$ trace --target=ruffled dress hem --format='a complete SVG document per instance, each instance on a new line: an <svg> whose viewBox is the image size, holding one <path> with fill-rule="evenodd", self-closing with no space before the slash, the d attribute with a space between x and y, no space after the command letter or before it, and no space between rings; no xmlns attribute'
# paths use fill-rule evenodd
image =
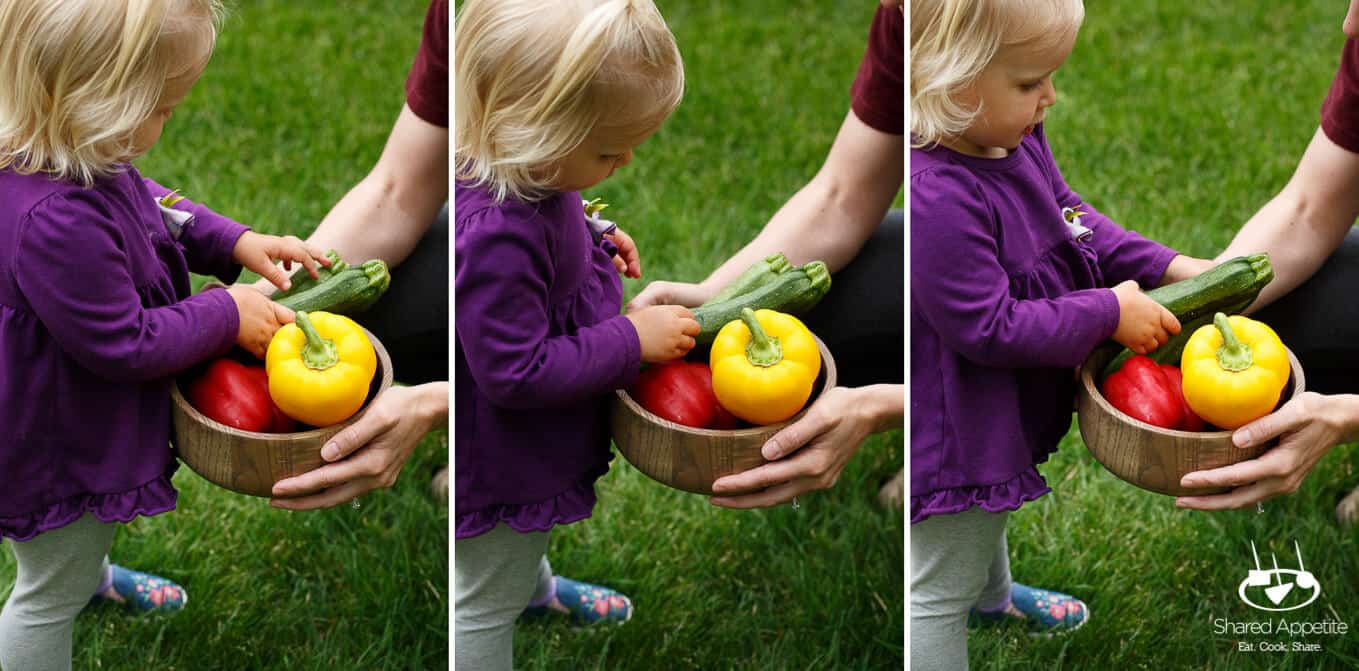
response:
<svg viewBox="0 0 1359 671"><path fill-rule="evenodd" d="M178 493L170 481L174 470L173 466L168 472L133 489L118 493L98 494L82 494L50 504L45 510L27 515L14 517L0 517L0 539L9 538L19 542L27 541L44 532L62 527L72 523L88 512L104 523L128 523L138 516L151 516L175 509Z"/></svg>
<svg viewBox="0 0 1359 671"><path fill-rule="evenodd" d="M1015 511L1025 502L1037 499L1051 491L1043 477L1032 467L1008 480L997 484L943 489L918 496L911 496L911 525L920 522L931 516L959 513L973 507L978 507L987 512L999 512L1005 510Z"/></svg>
<svg viewBox="0 0 1359 671"><path fill-rule="evenodd" d="M498 505L457 515L455 538L460 539L474 537L490 531L499 523L503 523L518 532L523 533L551 530L555 525L572 523L590 517L596 501L592 478L590 483L576 485L547 500L531 503Z"/></svg>

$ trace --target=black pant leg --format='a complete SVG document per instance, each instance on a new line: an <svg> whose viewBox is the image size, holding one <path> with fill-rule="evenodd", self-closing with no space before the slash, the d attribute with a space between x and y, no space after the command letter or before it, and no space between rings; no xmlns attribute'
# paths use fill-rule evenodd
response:
<svg viewBox="0 0 1359 671"><path fill-rule="evenodd" d="M374 333L387 349L393 361L394 375L398 382L414 384L448 379L449 315L448 311L450 290L448 271L449 253L448 219L449 209L446 203L415 249L399 266L391 269L392 279L388 292L369 310L356 316L356 321Z"/></svg>
<svg viewBox="0 0 1359 671"><path fill-rule="evenodd" d="M1325 393L1359 393L1359 229L1351 228L1339 248L1329 257L1314 275L1294 290L1252 316L1271 326L1285 343L1298 357L1303 367L1307 390Z"/></svg>
<svg viewBox="0 0 1359 671"><path fill-rule="evenodd" d="M833 276L831 289L821 303L803 318L804 323L825 342L835 360L839 385L850 387L881 383L901 384L904 380L905 350L904 317L904 210L891 210L853 260Z"/></svg>

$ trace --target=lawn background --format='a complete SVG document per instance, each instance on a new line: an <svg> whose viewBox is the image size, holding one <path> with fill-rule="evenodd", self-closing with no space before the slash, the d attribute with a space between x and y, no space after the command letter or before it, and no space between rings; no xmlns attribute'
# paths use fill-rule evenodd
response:
<svg viewBox="0 0 1359 671"><path fill-rule="evenodd" d="M832 490L801 497L801 510L730 511L711 506L704 497L671 490L652 481L618 457L598 485L599 503L590 519L554 530L548 554L556 571L569 577L612 585L633 597L636 616L623 627L586 632L538 622L518 627L515 644L517 669L755 669L901 669L904 660L903 513L882 511L870 504L880 481L903 466L902 430L869 439ZM715 2L662 2L658 3L675 35L685 62L686 90L683 102L661 130L637 150L634 162L588 193L612 204L606 213L634 237L643 257L643 279L624 281L629 298L652 280L698 281L756 235L771 215L817 172L849 107L849 87L865 48L875 2L818 0Z"/></svg>
<svg viewBox="0 0 1359 671"><path fill-rule="evenodd" d="M427 485L435 466L447 463L447 431L438 431L423 440L394 488L362 497L360 507L299 514L272 510L265 500L227 493L182 467L173 480L181 493L175 512L134 521L119 531L110 557L116 562L161 573L183 584L191 595L187 610L171 618L131 618L107 609L84 613L77 619L74 669L280 670L445 669L448 651L448 507L431 501ZM422 0L314 2L241 0L228 3L231 12L205 75L171 119L159 144L136 163L143 173L263 232L305 236L344 193L373 167L404 99L404 81L418 44L426 5ZM0 550L0 599L9 595L15 568L11 552Z"/></svg>
<svg viewBox="0 0 1359 671"><path fill-rule="evenodd" d="M1047 669L1337 669L1359 667L1359 534L1336 528L1332 512L1338 496L1356 484L1353 447L1335 449L1294 495L1268 501L1263 515L1253 510L1213 513L1176 511L1171 498L1141 491L1116 480L1088 455L1074 427L1056 455L1041 470L1055 492L1013 514L1008 532L1013 576L1021 582L1073 592L1091 604L1093 620L1073 635L1038 641L1015 632L973 634L969 640L972 669L1042 668ZM1049 111L1046 131L1058 163L1071 187L1116 221L1191 255L1211 258L1226 246L1238 228L1284 185L1318 125L1318 111L1339 62L1345 3L1326 0L1280 3L1261 0L1140 0L1114 3L1086 3L1087 17L1071 58L1057 74L1058 104ZM1254 540L1267 567L1274 552L1283 568L1295 568L1294 539L1323 590L1317 602L1298 611L1274 614L1251 610L1237 598L1237 587L1252 564L1249 542ZM1276 623L1281 614L1292 621L1342 620L1352 628L1348 636L1215 635L1213 618ZM1237 653L1237 640L1322 643L1323 653Z"/></svg>

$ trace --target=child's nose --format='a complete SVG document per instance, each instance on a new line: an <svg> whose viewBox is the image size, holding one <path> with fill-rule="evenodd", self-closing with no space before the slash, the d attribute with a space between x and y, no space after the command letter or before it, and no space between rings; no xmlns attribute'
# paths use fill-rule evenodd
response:
<svg viewBox="0 0 1359 671"><path fill-rule="evenodd" d="M1045 85L1044 93L1040 100L1041 104L1045 107L1049 107L1055 104L1057 96L1055 85L1050 79Z"/></svg>
<svg viewBox="0 0 1359 671"><path fill-rule="evenodd" d="M632 162L633 154L631 150L629 150L622 154L620 158L617 162L615 168L622 167L626 166Z"/></svg>

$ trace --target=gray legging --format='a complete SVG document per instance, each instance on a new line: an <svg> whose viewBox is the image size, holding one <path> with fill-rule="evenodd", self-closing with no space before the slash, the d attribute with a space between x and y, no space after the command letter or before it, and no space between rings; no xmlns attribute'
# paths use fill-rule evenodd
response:
<svg viewBox="0 0 1359 671"><path fill-rule="evenodd" d="M552 569L545 556L550 532L519 533L501 524L490 531L478 536L455 541L455 671L512 671L513 633L515 620L531 602L540 602L548 598L551 587Z"/></svg>
<svg viewBox="0 0 1359 671"><path fill-rule="evenodd" d="M44 532L26 542L8 542L17 560L18 569L14 588L0 613L0 669L7 671L69 671L71 667L73 627L76 616L87 604L98 588L107 568L107 553L113 541L116 524L102 522L87 514L67 526Z"/></svg>
<svg viewBox="0 0 1359 671"><path fill-rule="evenodd" d="M970 609L995 610L1009 602L1011 581L1005 530L1009 512L990 513L975 507L959 513L933 516L911 526L910 654L912 671L965 671L968 667L966 620Z"/></svg>
<svg viewBox="0 0 1359 671"><path fill-rule="evenodd" d="M1359 286L1359 229L1352 228L1336 251L1330 256L1313 276L1291 292L1252 316L1270 325L1285 343L1298 357L1306 374L1306 385L1309 390L1327 394L1346 393L1359 393L1359 304L1354 298Z"/></svg>

